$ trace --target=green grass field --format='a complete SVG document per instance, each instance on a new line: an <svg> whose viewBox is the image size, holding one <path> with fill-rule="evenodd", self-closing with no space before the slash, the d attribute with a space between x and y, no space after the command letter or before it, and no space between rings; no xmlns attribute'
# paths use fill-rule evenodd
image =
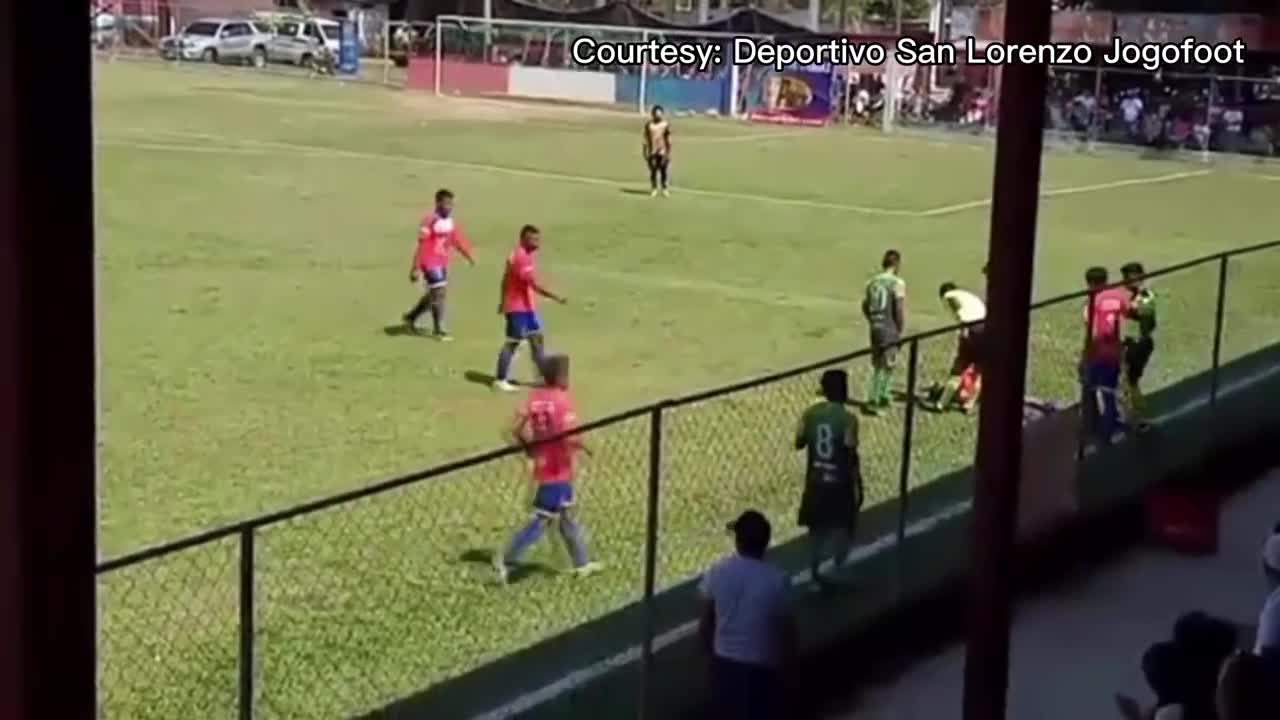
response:
<svg viewBox="0 0 1280 720"><path fill-rule="evenodd" d="M543 227L542 274L572 303L544 309L550 346L573 356L576 394L587 419L858 349L865 343L855 306L863 283L890 245L904 252L913 330L946 323L935 288L946 279L975 287L985 255L991 148L845 129L782 129L706 119L677 119L673 198L647 198L635 117L590 110L425 97L377 88L186 67L117 63L97 66L96 96L102 368L101 548L107 557L500 445L517 398L495 395L467 375L491 372L503 329L494 309L501 264L523 222ZM348 716L444 680L636 599L641 589L649 418L642 416L591 434L596 456L584 471L582 507L594 549L612 568L584 584L543 572L504 590L488 585L483 557L521 521L525 488L521 463L510 459L269 528L257 538L260 714L264 717ZM1278 237L1275 168L1226 167L1065 152L1046 154L1035 296L1078 289L1085 265L1141 260L1150 268ZM102 584L104 709L113 717L227 717L235 702L236 546L230 540L106 576ZM723 521L746 504L774 514L783 537L792 535L797 463L786 443L796 415L813 394L817 372L773 385L680 408L665 416L660 582L664 587L689 577L724 549ZM416 297L406 275L417 220L441 185L458 193L458 216L478 249L478 267L455 266L450 289L452 345L384 333ZM1160 351L1151 371L1152 389L1209 367L1217 269L1208 265L1164 278ZM1280 251L1232 263L1223 352L1228 359L1273 342L1280 333ZM1031 391L1065 401L1073 396L1079 306L1050 307L1033 318ZM920 415L911 479L918 485L969 462L974 428L964 417ZM863 456L874 502L896 493L902 418L894 415L865 423ZM940 379L953 341L940 337L921 346L922 380ZM533 554L543 568L563 567L561 548L548 541Z"/></svg>

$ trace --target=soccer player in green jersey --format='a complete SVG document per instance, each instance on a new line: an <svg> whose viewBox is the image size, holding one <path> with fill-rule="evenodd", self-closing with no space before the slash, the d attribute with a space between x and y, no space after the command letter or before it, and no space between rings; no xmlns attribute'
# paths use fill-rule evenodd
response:
<svg viewBox="0 0 1280 720"><path fill-rule="evenodd" d="M1122 277L1131 295L1130 308L1126 315L1124 334L1123 376L1122 397L1127 416L1134 429L1140 432L1149 429L1145 399L1139 383L1155 349L1154 334L1157 325L1156 294L1144 284L1145 269L1139 262L1131 262L1121 268Z"/></svg>
<svg viewBox="0 0 1280 720"><path fill-rule="evenodd" d="M906 312L906 286L899 274L902 256L895 250L889 250L883 255L881 272L867 282L862 303L862 312L868 323L870 334L872 373L866 407L867 412L874 415L889 407L891 400L892 373L896 363L897 343L905 330Z"/></svg>
<svg viewBox="0 0 1280 720"><path fill-rule="evenodd" d="M841 370L828 370L821 377L822 400L808 408L801 417L794 444L797 450L807 450L806 477L797 523L809 530L811 571L814 582L821 588L829 586L818 570L833 536L840 540L832 560L837 567L848 559L855 535L857 514L863 502L864 492L858 453L858 422L848 408L848 374Z"/></svg>

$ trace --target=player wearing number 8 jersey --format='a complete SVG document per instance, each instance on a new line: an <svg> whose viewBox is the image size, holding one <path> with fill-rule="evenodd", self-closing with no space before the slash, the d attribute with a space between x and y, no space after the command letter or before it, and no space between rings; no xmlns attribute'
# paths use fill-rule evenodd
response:
<svg viewBox="0 0 1280 720"><path fill-rule="evenodd" d="M807 409L801 418L795 439L795 449L807 451L805 484L797 524L810 530L811 570L814 581L822 588L827 584L819 572L827 547L834 536L840 540L833 560L837 566L848 558L855 534L857 513L862 504L864 495L858 452L858 426L856 418L848 409L848 376L843 370L829 370L821 377L821 388L824 399Z"/></svg>
<svg viewBox="0 0 1280 720"><path fill-rule="evenodd" d="M549 525L556 523L570 555L576 575L586 575L600 569L601 565L589 561L581 530L571 515L575 500L573 483L578 452L585 450L578 435L565 435L572 432L577 422L574 404L568 390L569 362L567 356L550 356L541 365L545 386L534 390L517 416L513 437L526 451L532 461L532 470L535 486L532 517L514 537L505 552L494 557L494 565L500 581L505 583L511 566L541 537Z"/></svg>

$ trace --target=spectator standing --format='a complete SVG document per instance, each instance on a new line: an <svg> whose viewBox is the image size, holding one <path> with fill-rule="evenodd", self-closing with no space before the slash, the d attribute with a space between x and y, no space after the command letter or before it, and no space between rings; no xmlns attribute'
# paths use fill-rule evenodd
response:
<svg viewBox="0 0 1280 720"><path fill-rule="evenodd" d="M1119 416L1117 394L1123 351L1121 339L1121 324L1131 305L1129 291L1124 288L1108 288L1108 271L1100 266L1087 269L1085 278L1090 294L1084 315L1087 331L1087 338L1081 364L1082 406L1087 425L1103 444L1109 444L1119 428Z"/></svg>
<svg viewBox="0 0 1280 720"><path fill-rule="evenodd" d="M747 510L728 526L735 539L736 552L712 566L703 576L699 588L703 601L699 630L704 646L710 653L712 697L715 717L725 720L770 720L784 716L780 708L781 670L794 645L795 627L788 601L788 578L781 570L764 559L771 537L771 525L759 511Z"/></svg>
<svg viewBox="0 0 1280 720"><path fill-rule="evenodd" d="M1262 556L1263 571L1270 591L1260 614L1254 653L1280 667L1280 525L1277 525L1264 545Z"/></svg>
<svg viewBox="0 0 1280 720"><path fill-rule="evenodd" d="M805 483L797 524L808 529L810 541L810 565L813 582L820 588L828 588L828 582L820 573L820 565L833 539L838 540L833 560L837 568L848 559L856 532L857 514L863 503L864 491L858 452L858 421L847 407L849 399L847 373L841 370L829 370L823 373L820 382L823 400L809 407L802 415L794 442L795 450L807 450Z"/></svg>

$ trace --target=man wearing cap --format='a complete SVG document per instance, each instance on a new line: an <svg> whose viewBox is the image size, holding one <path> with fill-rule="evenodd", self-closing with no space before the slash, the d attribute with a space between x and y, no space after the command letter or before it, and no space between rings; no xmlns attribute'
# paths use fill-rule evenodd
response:
<svg viewBox="0 0 1280 720"><path fill-rule="evenodd" d="M1270 591L1260 614L1254 653L1259 656L1275 662L1280 662L1280 524L1278 524L1264 545L1262 556L1263 569Z"/></svg>
<svg viewBox="0 0 1280 720"><path fill-rule="evenodd" d="M763 559L771 538L771 528L767 519L757 511L747 510L728 526L735 539L736 552L713 565L702 577L698 590L704 602L699 625L700 636L711 657L711 685L715 717L727 720L763 720L782 717L779 706L781 684L780 669L792 649L795 633L794 623L787 599L789 580L781 570Z"/></svg>
<svg viewBox="0 0 1280 720"><path fill-rule="evenodd" d="M806 468L805 483L797 524L808 529L810 540L810 566L813 582L820 588L827 588L828 584L819 571L823 557L833 538L839 539L833 563L837 566L846 561L851 550L856 528L857 513L862 504L864 495L858 452L858 421L848 409L848 374L841 370L829 370L823 373L820 382L823 399L809 407L802 415L794 443L795 450L806 450Z"/></svg>

